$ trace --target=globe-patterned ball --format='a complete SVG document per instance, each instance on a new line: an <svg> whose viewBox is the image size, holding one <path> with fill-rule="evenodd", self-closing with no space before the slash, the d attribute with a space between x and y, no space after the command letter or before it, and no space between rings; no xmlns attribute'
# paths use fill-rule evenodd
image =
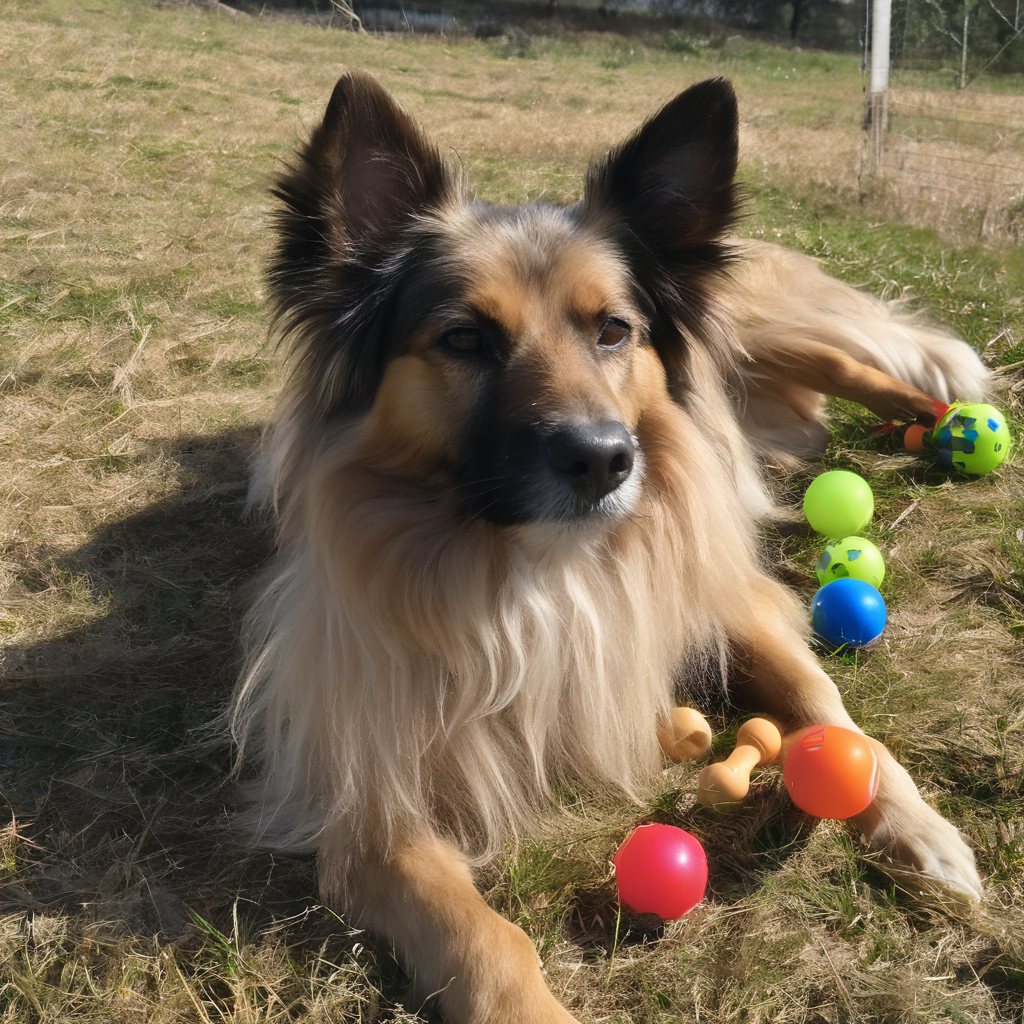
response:
<svg viewBox="0 0 1024 1024"><path fill-rule="evenodd" d="M1009 451L1011 439L1004 415L993 406L982 403L954 403L937 424L931 435L931 442L941 461L967 474L978 475L988 473L1002 464Z"/></svg>
<svg viewBox="0 0 1024 1024"><path fill-rule="evenodd" d="M865 538L857 537L848 537L828 544L822 553L815 567L815 571L820 585L823 586L835 580L845 578L854 578L869 583L876 588L880 587L885 575L885 565L883 556L875 544Z"/></svg>

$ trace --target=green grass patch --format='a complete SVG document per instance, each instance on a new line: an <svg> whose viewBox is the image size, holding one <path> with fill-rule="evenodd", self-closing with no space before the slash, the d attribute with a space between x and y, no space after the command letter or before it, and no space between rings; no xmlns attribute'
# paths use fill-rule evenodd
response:
<svg viewBox="0 0 1024 1024"><path fill-rule="evenodd" d="M885 222L839 180L808 178L801 166L829 144L859 143L859 59L678 31L658 38L578 34L439 39L332 32L294 18L230 19L193 5L156 5L134 0L9 0L0 37L0 132L11 171L0 186L0 494L0 665L4 670L0 787L14 818L0 822L0 993L4 1024L152 1019L266 1021L424 1019L398 1007L407 983L390 954L316 902L315 864L237 846L227 825L233 802L227 747L210 732L237 676L245 590L272 553L270 524L244 509L247 469L277 392L278 375L265 348L269 181L315 121L342 65L376 73L463 164L474 188L488 202L576 201L587 160L683 85L714 73L734 78L746 121L750 200L739 232L804 251L848 283L907 303L967 337L993 366L1024 361L1024 253L953 245L929 230ZM1024 959L1018 924L1024 911L1024 519L1019 460L975 481L883 449L863 409L832 403L833 443L820 464L777 478L782 500L795 504L814 473L835 466L863 472L877 497L871 535L886 553L890 630L878 648L822 658L858 724L896 751L930 800L963 829L989 882L984 907L951 909L883 870L842 824L817 824L791 808L776 767L756 772L749 800L733 815L695 805L696 765L673 766L642 805L567 785L543 830L480 876L489 904L528 929L552 983L581 1022L1007 1022L1021 1017ZM699 835L712 861L712 887L703 906L663 930L619 913L609 859L634 824L643 819L673 822ZM797 524L766 532L768 557L807 600L817 587L811 571L824 542ZM731 751L743 713L723 701L711 708L716 758ZM1019 370L1010 372L1004 400L1020 438ZM801 168L786 171L778 158L795 152Z"/></svg>
<svg viewBox="0 0 1024 1024"><path fill-rule="evenodd" d="M910 305L930 314L967 339L994 366L1019 362L1024 329L1024 305L1019 300L1024 291L1024 262L1017 253L996 254L982 247L956 251L931 231L894 224L874 224L861 216L830 203L795 197L790 193L769 186L755 188L739 233L745 236L777 242L821 259L831 273L850 284L889 298L906 298Z"/></svg>

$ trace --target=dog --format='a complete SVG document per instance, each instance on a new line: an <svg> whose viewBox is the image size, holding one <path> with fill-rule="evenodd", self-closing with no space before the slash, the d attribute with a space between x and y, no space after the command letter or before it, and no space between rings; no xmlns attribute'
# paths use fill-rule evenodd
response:
<svg viewBox="0 0 1024 1024"><path fill-rule="evenodd" d="M922 325L826 276L814 261L773 246L729 239L737 208L737 103L728 81L704 80L678 95L591 169L576 205L494 206L472 199L460 173L374 79L353 72L338 81L322 121L277 185L277 246L269 273L275 331L291 348L291 374L265 441L253 493L275 508L280 547L247 624L248 665L231 710L240 757L260 762L250 821L261 841L288 850L316 850L321 897L395 949L421 994L437 993L442 1014L454 1024L553 1024L574 1020L548 991L531 940L488 907L474 886L472 870L530 827L559 783L570 779L641 797L663 765L656 731L674 702L676 684L694 670L727 672L734 695L791 729L818 722L857 728L805 640L805 609L759 562L756 523L773 511L763 473L772 459L807 458L822 450L827 436L823 395L854 399L886 420L933 424L949 400L982 398L988 373L967 343ZM855 823L872 846L972 897L982 889L972 854L955 827L922 801L908 773L873 740L880 767L879 795Z"/></svg>

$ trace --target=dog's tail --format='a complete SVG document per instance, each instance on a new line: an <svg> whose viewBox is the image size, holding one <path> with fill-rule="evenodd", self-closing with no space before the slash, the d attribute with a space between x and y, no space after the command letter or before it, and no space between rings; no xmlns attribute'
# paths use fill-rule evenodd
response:
<svg viewBox="0 0 1024 1024"><path fill-rule="evenodd" d="M744 357L739 364L735 381L740 404L741 419L750 436L771 454L807 457L821 453L828 444L824 397L785 372L785 359L772 358L781 350L793 351L802 344L827 345L942 402L983 400L989 388L990 373L975 351L958 336L918 321L900 302L885 302L858 291L826 275L815 260L768 244L745 245L745 258L729 283L725 296Z"/></svg>

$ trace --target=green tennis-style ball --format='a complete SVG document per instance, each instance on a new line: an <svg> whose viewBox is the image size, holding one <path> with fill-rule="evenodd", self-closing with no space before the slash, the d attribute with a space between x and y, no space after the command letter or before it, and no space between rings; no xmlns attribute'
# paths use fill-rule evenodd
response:
<svg viewBox="0 0 1024 1024"><path fill-rule="evenodd" d="M870 523L874 510L873 494L867 482L857 474L842 470L833 470L819 475L809 486L804 498L803 506L808 522L815 531L829 538L842 538L858 534Z"/></svg>
<svg viewBox="0 0 1024 1024"><path fill-rule="evenodd" d="M885 565L883 557L877 546L867 539L859 537L847 537L828 544L816 564L815 570L820 586L842 578L853 578L869 583L877 589L885 576Z"/></svg>
<svg viewBox="0 0 1024 1024"><path fill-rule="evenodd" d="M947 413L940 419L932 433L930 440L941 461L967 474L978 475L987 473L1001 465L1009 451L1011 438L1004 416L993 406L983 403L953 403Z"/></svg>

